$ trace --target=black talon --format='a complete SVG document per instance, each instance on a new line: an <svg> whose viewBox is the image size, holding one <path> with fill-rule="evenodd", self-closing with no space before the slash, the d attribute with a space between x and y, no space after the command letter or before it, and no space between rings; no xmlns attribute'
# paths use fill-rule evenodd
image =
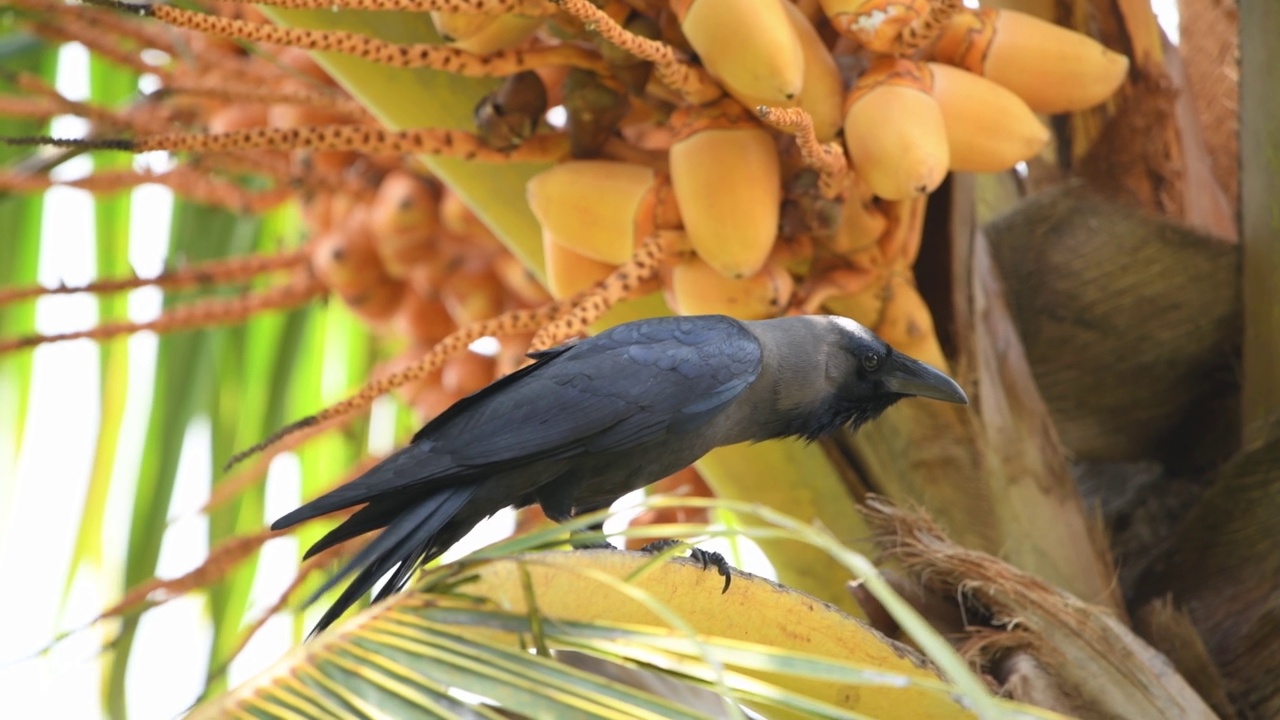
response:
<svg viewBox="0 0 1280 720"><path fill-rule="evenodd" d="M704 571L714 566L720 576L724 578L722 594L726 593L732 582L732 567L720 552L702 550L696 547L689 547L689 558L701 564ZM652 554L659 554L674 547L687 545L681 541L674 539L662 539L650 543L641 548L641 552Z"/></svg>
<svg viewBox="0 0 1280 720"><path fill-rule="evenodd" d="M727 560L721 553L713 551L706 551L695 547L690 550L690 557L695 560L700 560L704 570L713 566L724 579L722 594L726 593L730 586L732 579L732 567Z"/></svg>

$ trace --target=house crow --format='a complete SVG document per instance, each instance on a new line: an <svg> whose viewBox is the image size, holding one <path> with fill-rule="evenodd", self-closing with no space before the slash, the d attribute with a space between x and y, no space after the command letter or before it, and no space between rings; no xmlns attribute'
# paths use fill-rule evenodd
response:
<svg viewBox="0 0 1280 720"><path fill-rule="evenodd" d="M329 584L359 572L319 622L317 632L334 621L385 574L394 571L377 599L400 589L418 565L436 558L486 517L507 506L525 507L536 502L555 522L607 507L615 500L690 465L714 447L792 436L813 440L844 426L856 429L904 397L915 396L966 404L965 392L945 374L896 351L860 324L838 316L798 316L747 322L724 316L690 316L649 319L623 324L596 336L529 355L535 362L458 401L417 432L411 442L356 479L292 511L272 524L275 531L343 508L364 505L309 549L307 556L369 532L383 529Z"/></svg>

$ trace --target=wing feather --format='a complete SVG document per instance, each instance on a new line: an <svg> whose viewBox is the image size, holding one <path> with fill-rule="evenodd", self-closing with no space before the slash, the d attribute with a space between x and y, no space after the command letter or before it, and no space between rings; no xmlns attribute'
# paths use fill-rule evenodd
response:
<svg viewBox="0 0 1280 720"><path fill-rule="evenodd" d="M419 431L410 446L401 449L361 477L293 511L272 525L277 528L404 490L485 477L523 464L631 449L694 426L721 411L759 376L762 354L757 340L739 321L723 316L657 318L623 325L582 341L539 353L537 362L459 401Z"/></svg>
<svg viewBox="0 0 1280 720"><path fill-rule="evenodd" d="M661 439L680 415L716 413L746 389L760 375L761 351L756 338L737 321L723 316L662 318L619 327L575 345L520 381L475 403L465 415L422 437L436 443L436 450L445 452L461 467L477 467L533 459L619 451Z"/></svg>

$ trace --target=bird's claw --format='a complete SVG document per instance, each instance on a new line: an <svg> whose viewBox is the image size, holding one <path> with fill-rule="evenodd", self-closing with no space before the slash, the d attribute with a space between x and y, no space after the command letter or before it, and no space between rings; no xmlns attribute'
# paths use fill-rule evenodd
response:
<svg viewBox="0 0 1280 720"><path fill-rule="evenodd" d="M724 578L722 594L726 593L732 582L732 567L720 552L708 551L695 547L689 547L689 558L701 564L704 571L714 566L720 576ZM687 544L677 539L665 539L652 542L641 548L642 553L658 554L666 551L674 547L683 547Z"/></svg>
<svg viewBox="0 0 1280 720"><path fill-rule="evenodd" d="M695 547L690 550L690 558L701 562L704 571L713 565L720 576L724 578L724 583L722 589L722 594L726 593L732 582L732 567L727 560L721 553L714 551L706 551Z"/></svg>

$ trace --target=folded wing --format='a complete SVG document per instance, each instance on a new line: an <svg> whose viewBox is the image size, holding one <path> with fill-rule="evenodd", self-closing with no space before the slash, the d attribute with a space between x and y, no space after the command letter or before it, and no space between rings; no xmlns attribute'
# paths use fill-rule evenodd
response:
<svg viewBox="0 0 1280 720"><path fill-rule="evenodd" d="M624 450L696 428L720 411L755 380L762 364L759 343L738 321L722 316L658 318L624 325L580 342L540 354L537 362L459 401L417 433L412 443L384 460L361 477L281 517L272 527L278 529L324 514L411 489L416 494L428 488L479 479L528 463ZM514 496L533 488L512 488Z"/></svg>

